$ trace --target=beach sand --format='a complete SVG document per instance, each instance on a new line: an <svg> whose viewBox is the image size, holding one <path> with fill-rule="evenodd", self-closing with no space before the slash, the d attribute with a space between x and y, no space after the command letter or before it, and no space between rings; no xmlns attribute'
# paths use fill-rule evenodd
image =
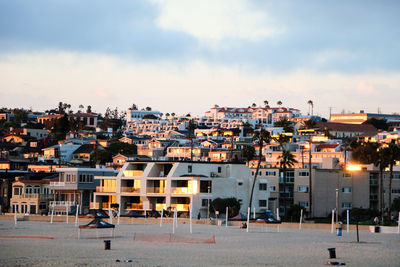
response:
<svg viewBox="0 0 400 267"><path fill-rule="evenodd" d="M111 238L111 229L93 230L81 230L81 237L78 241L78 231L73 221L68 224L61 222L51 224L47 222L20 221L14 230L14 221L0 221L0 266L161 266L323 266L329 261L343 262L348 266L400 266L400 234L378 234L360 230L360 243L356 243L356 231L343 232L343 236L339 237L327 230L304 230L281 228L279 234L275 228L270 228L265 233L265 226L251 227L249 232L236 226L229 227L199 224L193 224L193 234L189 234L189 224L179 224L175 232L181 236L197 238L208 238L215 235L216 244L201 244L133 241L133 233L146 233L153 234L172 233L172 225L164 224L162 228L157 224L121 224L116 226L115 233L115 238ZM328 248L336 248L337 259L329 259ZM14 236L34 236L51 237L55 239L23 238L18 238ZM104 240L111 240L111 250L105 250Z"/></svg>

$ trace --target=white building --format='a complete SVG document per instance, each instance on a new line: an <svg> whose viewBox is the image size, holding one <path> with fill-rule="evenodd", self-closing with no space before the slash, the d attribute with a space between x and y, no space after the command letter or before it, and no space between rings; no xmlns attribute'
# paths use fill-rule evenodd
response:
<svg viewBox="0 0 400 267"><path fill-rule="evenodd" d="M235 197L241 204L240 212L246 214L249 201L249 196L253 180L250 169L244 164L209 163L191 162L160 162L126 162L116 177L94 177L100 180L100 186L94 194L94 201L91 208L107 208L109 204L116 203L121 204L121 214L127 213L131 210L157 210L175 208L181 213L188 213L191 205L193 217L200 213L202 217L206 217L208 212L208 203L217 198L224 198ZM257 214L268 209L269 188L267 179L259 179L255 187L253 201Z"/></svg>
<svg viewBox="0 0 400 267"><path fill-rule="evenodd" d="M126 115L127 123L129 123L136 120L141 119L146 115L152 115L158 118L160 118L162 113L158 111L149 110L151 111L145 110L133 110L129 109L126 111Z"/></svg>

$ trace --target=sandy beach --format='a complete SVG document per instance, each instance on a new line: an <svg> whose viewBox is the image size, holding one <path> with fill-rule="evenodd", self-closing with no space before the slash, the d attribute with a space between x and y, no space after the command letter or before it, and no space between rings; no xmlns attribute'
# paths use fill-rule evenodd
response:
<svg viewBox="0 0 400 267"><path fill-rule="evenodd" d="M172 243L163 241L149 242L133 240L134 233L145 234L172 234L172 224L165 224L161 228L159 224L123 223L115 227L115 238L111 238L111 230L82 230L78 241L78 231L72 220L67 224L63 222L50 222L19 221L15 229L13 221L0 221L0 265L5 266L121 266L324 266L329 261L343 262L348 266L398 266L400 258L400 235L394 234L378 234L360 230L360 243L356 243L356 232L352 230L348 233L343 230L343 236L339 237L327 230L291 229L281 227L278 233L276 228L268 228L266 233L265 226L261 225L251 227L249 232L236 226L221 226L198 224L193 224L193 233L189 234L189 224L179 224L175 232L178 236L193 238L209 238L215 235L215 244ZM336 259L329 259L328 248L336 248ZM105 250L104 240L111 239L111 250Z"/></svg>

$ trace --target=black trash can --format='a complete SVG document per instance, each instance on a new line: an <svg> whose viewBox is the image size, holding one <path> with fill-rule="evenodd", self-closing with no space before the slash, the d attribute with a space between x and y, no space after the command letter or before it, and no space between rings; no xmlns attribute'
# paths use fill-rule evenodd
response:
<svg viewBox="0 0 400 267"><path fill-rule="evenodd" d="M376 233L380 233L380 226L375 226L374 232Z"/></svg>
<svg viewBox="0 0 400 267"><path fill-rule="evenodd" d="M336 255L335 248L328 248L329 254L330 259L335 259L336 257Z"/></svg>
<svg viewBox="0 0 400 267"><path fill-rule="evenodd" d="M111 240L104 240L105 248L105 250L110 250L111 246Z"/></svg>

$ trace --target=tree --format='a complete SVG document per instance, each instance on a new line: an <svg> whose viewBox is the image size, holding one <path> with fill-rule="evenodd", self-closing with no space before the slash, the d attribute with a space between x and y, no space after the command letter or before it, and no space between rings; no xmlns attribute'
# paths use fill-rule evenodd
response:
<svg viewBox="0 0 400 267"><path fill-rule="evenodd" d="M173 112L171 114L172 117L175 117L176 114Z"/></svg>
<svg viewBox="0 0 400 267"><path fill-rule="evenodd" d="M242 157L246 159L247 162L251 161L256 155L256 152L254 147L249 145L245 145L242 150Z"/></svg>
<svg viewBox="0 0 400 267"><path fill-rule="evenodd" d="M264 106L267 108L269 108L269 102L266 100L264 100Z"/></svg>
<svg viewBox="0 0 400 267"><path fill-rule="evenodd" d="M55 138L58 140L64 140L68 131L70 130L69 120L67 114L63 114L65 115L59 119L57 119L54 125L53 133L55 134Z"/></svg>
<svg viewBox="0 0 400 267"><path fill-rule="evenodd" d="M134 144L130 144L122 142L117 141L111 143L108 149L111 153L114 156L118 154L118 153L131 154L137 154L137 146Z"/></svg>
<svg viewBox="0 0 400 267"><path fill-rule="evenodd" d="M310 119L308 120L306 120L302 122L301 127L303 129L314 129L316 126L316 122L314 120Z"/></svg>
<svg viewBox="0 0 400 267"><path fill-rule="evenodd" d="M112 160L112 156L111 152L104 150L95 149L92 153L91 156L91 161L95 163L105 164L105 163L113 161Z"/></svg>
<svg viewBox="0 0 400 267"><path fill-rule="evenodd" d="M91 107L89 104L87 107L86 113L92 113Z"/></svg>
<svg viewBox="0 0 400 267"><path fill-rule="evenodd" d="M288 168L292 168L297 162L294 155L289 151L285 149L283 149L282 152L282 154L278 157L280 169L282 170L283 176L283 198L284 214L284 218L286 218L286 211L287 213L286 204L286 197L287 199L286 193L287 195L286 188L286 173Z"/></svg>
<svg viewBox="0 0 400 267"><path fill-rule="evenodd" d="M254 103L250 106L253 108L256 108L257 104L256 106L256 103Z"/></svg>
<svg viewBox="0 0 400 267"><path fill-rule="evenodd" d="M363 124L369 124L380 130L388 130L389 126L387 123L388 122L384 119L371 118L362 123Z"/></svg>
<svg viewBox="0 0 400 267"><path fill-rule="evenodd" d="M400 149L399 145L390 142L389 146L385 147L383 150L383 152L387 160L387 162L389 166L389 185L388 192L389 190L388 199L389 197L388 215L389 217L391 216L392 206L391 208L392 203L391 196L392 186L393 172L393 168L396 164L396 161L400 161Z"/></svg>
<svg viewBox="0 0 400 267"><path fill-rule="evenodd" d="M306 103L310 105L311 113L309 112L310 115L313 116L313 102L314 101L310 100Z"/></svg>
<svg viewBox="0 0 400 267"><path fill-rule="evenodd" d="M274 127L282 127L285 132L293 132L293 128L291 120L290 122L286 117L281 118L278 122L277 120L274 124Z"/></svg>
<svg viewBox="0 0 400 267"><path fill-rule="evenodd" d="M150 107L146 107L146 111L151 111L153 109Z"/></svg>
<svg viewBox="0 0 400 267"><path fill-rule="evenodd" d="M226 213L226 207L228 207L228 217L233 217L237 215L239 213L240 209L240 202L235 198L215 198L211 203L211 205L216 212L217 210L220 214L225 213Z"/></svg>
<svg viewBox="0 0 400 267"><path fill-rule="evenodd" d="M143 116L143 119L150 119L155 120L159 118L152 114L147 114Z"/></svg>
<svg viewBox="0 0 400 267"><path fill-rule="evenodd" d="M132 106L128 109L133 110L138 110L138 108L136 104L132 104Z"/></svg>
<svg viewBox="0 0 400 267"><path fill-rule="evenodd" d="M282 101L278 101L277 104L279 107L282 105Z"/></svg>
<svg viewBox="0 0 400 267"><path fill-rule="evenodd" d="M257 131L254 132L253 139L255 143L259 146L259 151L257 167L255 172L251 191L250 195L249 206L249 207L251 211L254 189L255 185L262 159L262 152L264 144L268 144L270 143L272 138L270 132L262 128Z"/></svg>

